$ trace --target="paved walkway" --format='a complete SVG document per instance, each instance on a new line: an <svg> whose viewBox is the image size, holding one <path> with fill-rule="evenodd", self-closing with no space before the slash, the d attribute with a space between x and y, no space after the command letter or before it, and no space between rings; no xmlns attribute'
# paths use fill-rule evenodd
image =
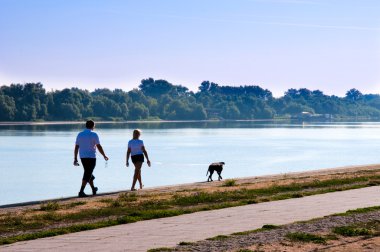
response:
<svg viewBox="0 0 380 252"><path fill-rule="evenodd" d="M251 230L259 228L266 224L285 224L320 217L353 209L372 206L380 205L380 186L325 194L286 200L269 202L238 207L196 213L174 217L151 220L70 234L30 241L17 243L0 247L0 251L121 251L145 251L151 248L174 246L182 241L195 241L218 235L226 235L235 232Z"/></svg>

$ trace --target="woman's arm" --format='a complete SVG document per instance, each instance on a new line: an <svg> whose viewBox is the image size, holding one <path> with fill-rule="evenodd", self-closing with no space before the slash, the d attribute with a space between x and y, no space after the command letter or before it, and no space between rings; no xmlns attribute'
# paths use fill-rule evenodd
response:
<svg viewBox="0 0 380 252"><path fill-rule="evenodd" d="M126 165L128 168L129 164L129 158L131 153L131 149L129 146L127 151L126 158Z"/></svg>
<svg viewBox="0 0 380 252"><path fill-rule="evenodd" d="M149 159L148 154L144 146L142 146L142 150L147 160L147 163L150 168L151 164L151 163Z"/></svg>

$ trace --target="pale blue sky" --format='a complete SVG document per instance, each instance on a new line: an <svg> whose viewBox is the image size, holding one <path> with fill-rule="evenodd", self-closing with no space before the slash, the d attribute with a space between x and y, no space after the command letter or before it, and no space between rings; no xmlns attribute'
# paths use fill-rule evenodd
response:
<svg viewBox="0 0 380 252"><path fill-rule="evenodd" d="M320 89L329 94L343 95L348 89L355 87L365 92L380 93L380 0L144 0L0 0L0 85L7 85L11 83L42 82L48 90L75 86L91 90L101 87L131 89L138 86L141 79L150 77L166 79L174 84L180 84L195 90L204 79L224 85L259 85L272 91L278 96L289 88L301 88Z"/></svg>

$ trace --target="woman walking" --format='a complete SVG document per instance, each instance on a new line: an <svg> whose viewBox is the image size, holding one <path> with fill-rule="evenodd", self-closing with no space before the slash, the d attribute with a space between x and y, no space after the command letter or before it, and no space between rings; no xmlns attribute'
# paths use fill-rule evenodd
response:
<svg viewBox="0 0 380 252"><path fill-rule="evenodd" d="M141 131L137 129L136 128L133 132L133 139L131 139L128 143L128 148L126 156L126 165L128 168L129 164L129 157L131 156L132 163L134 164L135 168L135 170L132 184L131 191L135 191L135 185L137 180L138 180L140 185L140 189L144 188L142 183L141 176L141 168L144 161L144 154L146 158L148 166L150 167L151 165L148 155L148 154L144 146L143 141L139 139L140 135L141 135Z"/></svg>

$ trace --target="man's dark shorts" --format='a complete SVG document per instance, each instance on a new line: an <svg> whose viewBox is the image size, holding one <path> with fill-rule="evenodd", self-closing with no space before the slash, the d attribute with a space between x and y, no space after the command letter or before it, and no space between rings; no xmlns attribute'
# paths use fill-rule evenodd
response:
<svg viewBox="0 0 380 252"><path fill-rule="evenodd" d="M94 180L95 178L92 174L94 169L96 165L96 158L81 158L81 160L84 170L83 180L87 182Z"/></svg>

